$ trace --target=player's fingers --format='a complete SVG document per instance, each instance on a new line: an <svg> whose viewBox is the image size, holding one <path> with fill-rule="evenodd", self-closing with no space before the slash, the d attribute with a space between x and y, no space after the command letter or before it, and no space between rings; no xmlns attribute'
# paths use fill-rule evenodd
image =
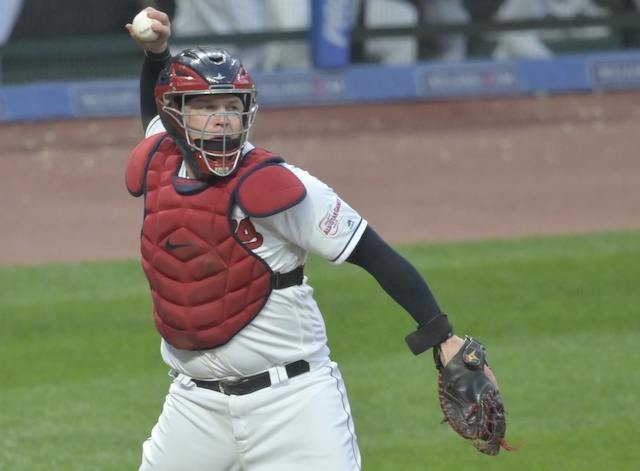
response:
<svg viewBox="0 0 640 471"><path fill-rule="evenodd" d="M171 34L171 27L169 17L165 13L155 10L149 11L150 6L147 10L147 17L158 20L161 23L153 23L150 28L160 36L154 42L159 43L157 44L167 42Z"/></svg>
<svg viewBox="0 0 640 471"><path fill-rule="evenodd" d="M158 20L162 25L169 26L170 22L169 18L167 14L161 11L155 9L151 7L144 8L147 13L147 17Z"/></svg>

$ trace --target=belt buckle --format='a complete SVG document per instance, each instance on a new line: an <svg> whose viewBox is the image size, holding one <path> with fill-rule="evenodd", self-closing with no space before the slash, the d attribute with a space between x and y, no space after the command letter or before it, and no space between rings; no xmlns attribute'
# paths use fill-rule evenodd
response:
<svg viewBox="0 0 640 471"><path fill-rule="evenodd" d="M231 386L235 383L237 383L238 382L234 380L224 379L218 381L218 388L221 393L226 394L228 393L224 390L229 386Z"/></svg>
<svg viewBox="0 0 640 471"><path fill-rule="evenodd" d="M227 388L232 389L236 386L249 382L250 378L242 378L238 379L223 379L218 381L218 387L221 393L228 395L231 395L231 391L228 391Z"/></svg>

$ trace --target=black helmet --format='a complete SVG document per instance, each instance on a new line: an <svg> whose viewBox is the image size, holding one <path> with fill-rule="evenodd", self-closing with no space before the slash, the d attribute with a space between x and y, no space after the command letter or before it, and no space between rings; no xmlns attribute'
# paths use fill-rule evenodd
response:
<svg viewBox="0 0 640 471"><path fill-rule="evenodd" d="M258 108L257 95L253 81L238 57L221 48L200 47L183 51L169 61L159 76L155 89L155 94L158 111L162 122L169 135L173 138L190 167L201 177L215 176L224 177L233 173L241 161L243 148L246 142ZM224 132L216 136L216 140L206 140L204 130L188 129L185 122L184 105L193 96L227 94L239 97L244 105L241 113L233 113L240 116L243 124L243 132L230 135ZM193 138L194 130L201 134L200 138ZM208 113L209 119L222 113Z"/></svg>

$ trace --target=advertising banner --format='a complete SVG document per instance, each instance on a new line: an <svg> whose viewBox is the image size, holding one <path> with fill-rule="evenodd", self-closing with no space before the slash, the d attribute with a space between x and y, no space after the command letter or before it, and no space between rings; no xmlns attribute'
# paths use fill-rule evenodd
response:
<svg viewBox="0 0 640 471"><path fill-rule="evenodd" d="M356 3L352 0L312 0L311 21L311 49L314 67L319 69L347 67L350 63L351 31L353 23L354 7Z"/></svg>

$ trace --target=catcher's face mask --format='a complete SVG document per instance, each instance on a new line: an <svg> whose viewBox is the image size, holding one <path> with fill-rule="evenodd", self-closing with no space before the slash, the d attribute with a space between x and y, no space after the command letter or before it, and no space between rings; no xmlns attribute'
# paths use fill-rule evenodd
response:
<svg viewBox="0 0 640 471"><path fill-rule="evenodd" d="M219 93L211 92L206 94L192 94L186 93L176 98L180 102L176 105L165 105L165 112L172 115L183 131L184 138L193 153L198 170L202 173L222 177L229 175L235 170L241 160L243 147L247 139L256 112L244 112L244 100L238 94ZM171 98L166 99L171 103Z"/></svg>
<svg viewBox="0 0 640 471"><path fill-rule="evenodd" d="M242 151L258 110L257 95L252 79L237 57L222 49L201 47L184 51L171 59L159 76L155 91L156 101L160 117L167 131L177 144L189 166L200 177L224 177L233 173L242 160Z"/></svg>

